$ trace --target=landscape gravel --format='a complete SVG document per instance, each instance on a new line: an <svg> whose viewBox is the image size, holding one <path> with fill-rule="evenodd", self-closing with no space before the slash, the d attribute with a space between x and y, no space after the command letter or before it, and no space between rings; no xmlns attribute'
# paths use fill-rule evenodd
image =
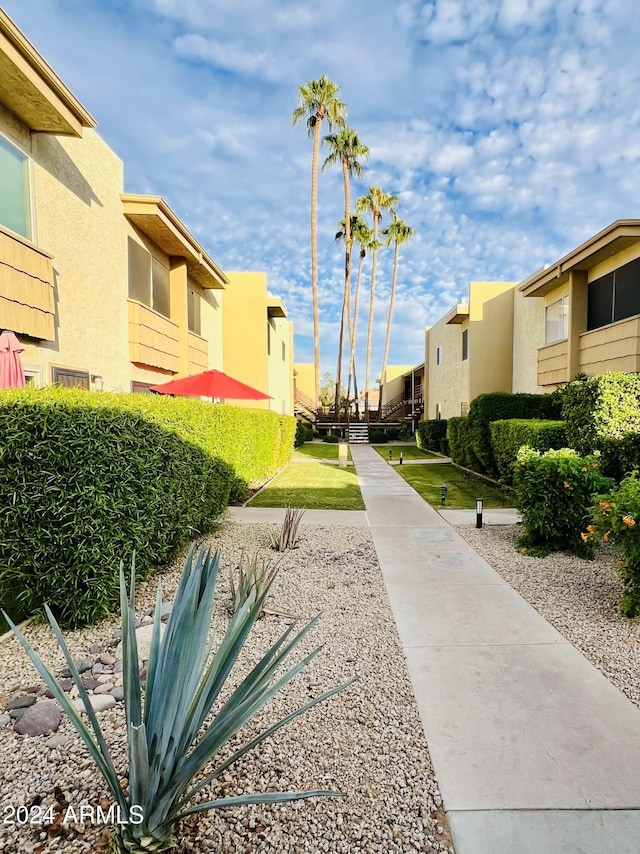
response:
<svg viewBox="0 0 640 854"><path fill-rule="evenodd" d="M507 582L635 704L640 707L640 617L630 620L621 616L619 610L622 587L615 570L616 552L612 546L603 545L592 562L567 553L554 553L541 558L521 554L514 543L521 529L518 525L493 525L478 529L468 526L456 526L456 530Z"/></svg>
<svg viewBox="0 0 640 854"><path fill-rule="evenodd" d="M279 555L269 550L270 525L226 522L208 541L221 552L222 566L214 634L218 635L228 618L230 568L237 566L242 550L280 560L279 573L268 605L305 622L322 611L320 624L301 642L299 656L322 644L319 655L306 670L262 711L243 738L326 689L356 676L358 680L343 692L293 722L235 765L219 782L201 794L207 799L253 791L326 788L344 791L344 798L324 798L277 806L235 808L191 817L180 825L178 851L281 854L297 852L420 852L452 854L453 850L408 674L368 528L330 528L302 523L299 548ZM0 783L3 811L23 804L54 808L54 826L0 825L0 852L23 854L106 851L108 832L101 825L60 822L68 806L109 806L106 789L78 736L64 715L56 736L20 737L9 724L0 729ZM117 623L116 619L66 634L73 655L110 666L117 653ZM1 712L16 693L38 685L35 673L15 639L0 642ZM286 616L268 615L260 619L239 664L239 676L258 659L290 621ZM120 702L98 714L119 771L125 773L124 707ZM39 653L61 673L65 667L49 629L33 624L25 632ZM140 589L137 603L140 619L147 615L155 600L156 580L152 579ZM162 574L163 597L170 601L176 589L183 559Z"/></svg>

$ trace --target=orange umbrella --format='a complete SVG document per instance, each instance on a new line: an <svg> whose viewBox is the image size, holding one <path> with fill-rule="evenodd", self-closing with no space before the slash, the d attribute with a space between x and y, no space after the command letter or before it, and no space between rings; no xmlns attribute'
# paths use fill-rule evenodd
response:
<svg viewBox="0 0 640 854"><path fill-rule="evenodd" d="M20 388L25 386L26 382L24 373L19 354L25 350L14 333L10 331L4 331L0 336L0 389L5 388Z"/></svg>
<svg viewBox="0 0 640 854"><path fill-rule="evenodd" d="M237 380L218 370L211 369L201 373L151 387L151 391L164 394L184 396L201 396L226 399L244 399L248 400L271 399L271 396Z"/></svg>

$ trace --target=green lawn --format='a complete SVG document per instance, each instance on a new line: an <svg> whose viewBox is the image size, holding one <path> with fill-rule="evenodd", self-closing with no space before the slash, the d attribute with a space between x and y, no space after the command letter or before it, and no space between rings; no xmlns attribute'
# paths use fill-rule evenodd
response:
<svg viewBox="0 0 640 854"><path fill-rule="evenodd" d="M436 457L436 455L428 451L424 451L416 446L396 446L390 445L375 445L371 446L386 460L389 461L389 451L392 450L392 460L399 460L400 454L402 452L404 460L427 459Z"/></svg>
<svg viewBox="0 0 640 854"><path fill-rule="evenodd" d="M291 464L272 480L264 490L251 501L249 506L274 507L292 506L297 508L316 509L363 510L364 505L353 466L346 468L314 462Z"/></svg>
<svg viewBox="0 0 640 854"><path fill-rule="evenodd" d="M323 460L338 460L338 444L326 443L305 443L294 451L294 459L298 459L311 458ZM348 459L351 459L349 451L348 453Z"/></svg>
<svg viewBox="0 0 640 854"><path fill-rule="evenodd" d="M482 499L486 508L513 507L513 495L508 491L461 471L450 464L431 464L433 465L398 467L394 468L428 503L435 507L440 507L440 485L445 484L449 487L445 506L451 509L475 509L476 498Z"/></svg>

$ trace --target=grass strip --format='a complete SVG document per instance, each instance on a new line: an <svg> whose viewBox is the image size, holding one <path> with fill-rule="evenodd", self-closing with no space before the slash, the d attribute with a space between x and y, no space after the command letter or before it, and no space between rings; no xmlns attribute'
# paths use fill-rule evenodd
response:
<svg viewBox="0 0 640 854"><path fill-rule="evenodd" d="M272 480L255 498L250 501L249 506L270 507L283 507L288 506L311 509L360 510L365 509L354 468L345 469L334 465L313 462L291 464Z"/></svg>

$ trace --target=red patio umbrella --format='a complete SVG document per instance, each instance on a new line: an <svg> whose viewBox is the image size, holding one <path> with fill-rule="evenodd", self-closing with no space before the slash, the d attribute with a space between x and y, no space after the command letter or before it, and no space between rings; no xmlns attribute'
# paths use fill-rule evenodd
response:
<svg viewBox="0 0 640 854"><path fill-rule="evenodd" d="M25 386L26 382L24 373L19 354L25 350L14 333L10 331L4 331L0 336L0 389L5 388L20 388Z"/></svg>
<svg viewBox="0 0 640 854"><path fill-rule="evenodd" d="M164 394L184 396L202 396L226 399L244 399L248 400L271 399L271 396L237 380L218 370L211 369L201 373L151 387L152 391Z"/></svg>

